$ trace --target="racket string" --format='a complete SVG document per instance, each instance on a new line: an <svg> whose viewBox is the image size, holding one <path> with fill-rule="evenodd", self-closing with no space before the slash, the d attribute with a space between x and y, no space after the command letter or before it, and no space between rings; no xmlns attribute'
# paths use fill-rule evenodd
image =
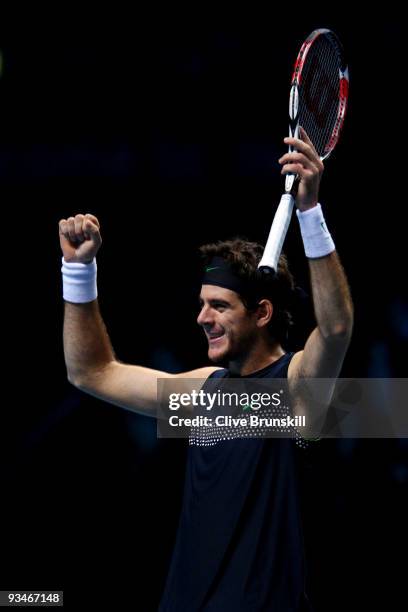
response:
<svg viewBox="0 0 408 612"><path fill-rule="evenodd" d="M327 148L332 139L333 130L337 122L339 111L340 65L339 53L327 36L320 36L310 48L303 67L299 88L300 106L299 121L310 137L320 157L327 156Z"/></svg>

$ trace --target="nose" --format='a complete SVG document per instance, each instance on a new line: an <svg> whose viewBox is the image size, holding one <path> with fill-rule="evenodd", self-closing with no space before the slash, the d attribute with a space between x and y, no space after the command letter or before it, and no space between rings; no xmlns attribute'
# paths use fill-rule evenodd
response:
<svg viewBox="0 0 408 612"><path fill-rule="evenodd" d="M201 309L199 314L197 318L197 323L202 326L206 326L206 325L210 326L213 322L213 318L211 314L211 308L208 308L210 307L204 305Z"/></svg>

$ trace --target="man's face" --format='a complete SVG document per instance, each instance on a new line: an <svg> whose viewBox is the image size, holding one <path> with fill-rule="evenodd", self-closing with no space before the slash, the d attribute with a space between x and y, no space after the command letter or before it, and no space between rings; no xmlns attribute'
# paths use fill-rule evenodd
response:
<svg viewBox="0 0 408 612"><path fill-rule="evenodd" d="M211 285L202 285L200 297L200 311L197 321L203 328L208 340L208 358L215 363L224 363L242 358L251 346L258 332L255 315L246 309L238 294L231 290Z"/></svg>

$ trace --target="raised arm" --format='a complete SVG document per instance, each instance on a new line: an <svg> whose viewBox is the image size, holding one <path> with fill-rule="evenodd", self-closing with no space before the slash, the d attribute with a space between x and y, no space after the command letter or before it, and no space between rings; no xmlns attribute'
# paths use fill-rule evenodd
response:
<svg viewBox="0 0 408 612"><path fill-rule="evenodd" d="M116 359L107 331L100 312L96 295L96 271L95 257L102 242L99 223L96 216L79 214L68 219L62 219L59 223L60 244L63 254L64 296L65 303L63 336L64 352L68 378L73 385L94 396L124 408L149 416L156 416L157 400L157 378L192 378L205 380L216 368L208 367L173 375L169 373L134 365L123 364Z"/></svg>
<svg viewBox="0 0 408 612"><path fill-rule="evenodd" d="M348 283L333 242L325 224L318 200L319 187L323 169L323 164L304 130L301 130L302 140L286 139L286 142L296 146L297 152L286 154L281 158L280 163L284 164L282 172L295 172L299 174L300 180L296 203L306 254L308 258L314 309L317 325L309 337L303 350L295 354L291 362L288 373L289 383L295 402L295 414L307 415L309 423L314 421L313 407L305 400L303 381L314 378L327 379L327 384L319 386L320 392L319 400L320 404L319 413L323 415L321 405L329 406L336 378L339 376L345 355L350 342L353 324L353 306Z"/></svg>

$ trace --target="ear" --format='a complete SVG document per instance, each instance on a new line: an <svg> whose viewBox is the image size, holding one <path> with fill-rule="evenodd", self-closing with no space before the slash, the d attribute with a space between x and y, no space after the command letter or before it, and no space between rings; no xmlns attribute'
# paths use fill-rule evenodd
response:
<svg viewBox="0 0 408 612"><path fill-rule="evenodd" d="M256 312L257 322L257 327L261 328L267 325L270 321L272 317L273 313L273 305L270 300L262 299L258 304Z"/></svg>

